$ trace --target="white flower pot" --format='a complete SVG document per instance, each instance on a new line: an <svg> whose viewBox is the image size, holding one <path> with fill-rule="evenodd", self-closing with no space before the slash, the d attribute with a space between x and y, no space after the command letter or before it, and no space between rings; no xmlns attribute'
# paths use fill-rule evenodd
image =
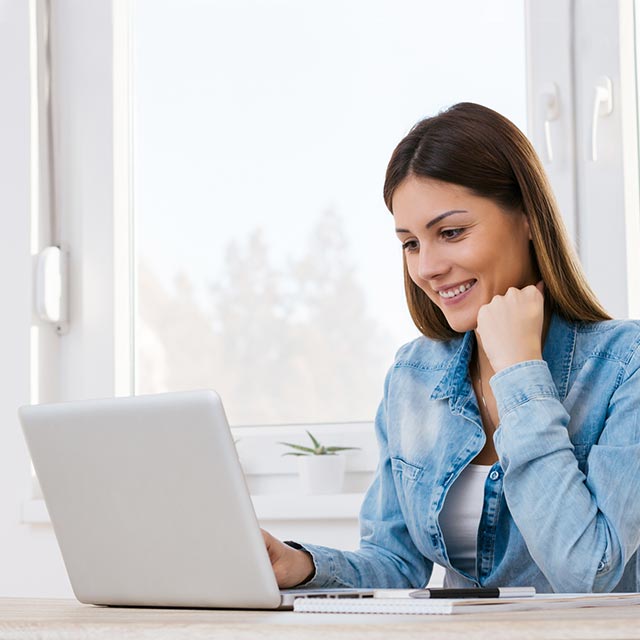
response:
<svg viewBox="0 0 640 640"><path fill-rule="evenodd" d="M346 458L341 455L312 455L298 457L299 472L302 492L306 494L316 495L323 494L334 494L341 493L343 488L346 463Z"/></svg>

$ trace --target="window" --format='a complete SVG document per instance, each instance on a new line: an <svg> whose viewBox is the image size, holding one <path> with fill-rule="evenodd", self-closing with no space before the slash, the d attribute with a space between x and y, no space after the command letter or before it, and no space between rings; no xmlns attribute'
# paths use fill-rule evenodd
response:
<svg viewBox="0 0 640 640"><path fill-rule="evenodd" d="M412 0L373 3L362 0L348 2L148 0L133 3L134 194L136 282L135 379L137 393L204 387L214 387L223 397L231 425L371 421L381 395L383 378L397 348L417 335L404 303L400 247L381 196L386 164L395 145L416 121L460 100L478 101L499 110L526 130L524 7L521 1L435 3Z"/></svg>
<svg viewBox="0 0 640 640"><path fill-rule="evenodd" d="M532 63L529 68L530 136L543 160L569 230L574 240L589 283L604 306L614 318L640 317L640 266L638 259L640 244L640 223L638 189L637 87L635 58L637 35L634 31L634 1L628 0L606 4L597 0L537 0L527 2L529 53Z"/></svg>

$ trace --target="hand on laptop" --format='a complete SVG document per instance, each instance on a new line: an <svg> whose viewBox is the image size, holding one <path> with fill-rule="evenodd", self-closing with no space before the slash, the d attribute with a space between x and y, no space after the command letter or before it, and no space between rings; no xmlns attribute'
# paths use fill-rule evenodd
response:
<svg viewBox="0 0 640 640"><path fill-rule="evenodd" d="M266 530L261 529L269 557L279 588L289 588L294 587L307 581L313 576L315 569L311 556L308 552L301 550L297 550L282 542L270 534Z"/></svg>

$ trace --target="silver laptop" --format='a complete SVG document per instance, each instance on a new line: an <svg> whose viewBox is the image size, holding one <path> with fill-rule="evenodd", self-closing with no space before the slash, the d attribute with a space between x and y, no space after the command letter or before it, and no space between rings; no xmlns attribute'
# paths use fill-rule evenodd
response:
<svg viewBox="0 0 640 640"><path fill-rule="evenodd" d="M75 596L80 602L100 605L271 609L292 607L294 598L312 595L372 595L370 590L279 590L273 573L220 398L214 391L194 391L21 407L18 413Z"/></svg>

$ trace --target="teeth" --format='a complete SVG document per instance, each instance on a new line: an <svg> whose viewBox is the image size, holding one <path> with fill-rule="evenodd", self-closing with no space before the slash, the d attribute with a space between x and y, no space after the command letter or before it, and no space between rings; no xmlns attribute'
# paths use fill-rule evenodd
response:
<svg viewBox="0 0 640 640"><path fill-rule="evenodd" d="M439 293L440 297L449 298L455 297L471 288L475 281L473 281L459 287L455 288L445 291L440 291Z"/></svg>

